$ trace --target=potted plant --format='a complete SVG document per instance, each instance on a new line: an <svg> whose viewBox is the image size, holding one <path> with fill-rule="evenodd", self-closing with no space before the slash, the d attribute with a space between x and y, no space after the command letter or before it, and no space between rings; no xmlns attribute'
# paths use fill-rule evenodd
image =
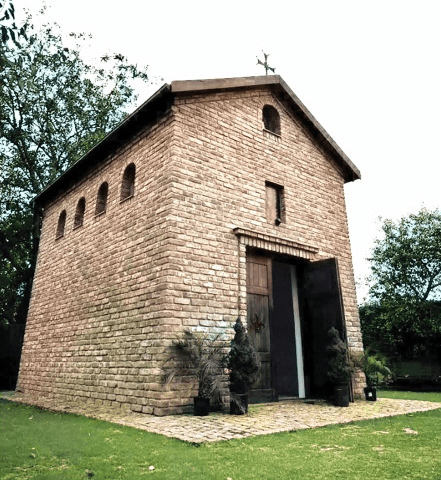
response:
<svg viewBox="0 0 441 480"><path fill-rule="evenodd" d="M328 366L327 377L333 383L334 389L334 406L349 407L349 386L352 376L352 370L349 360L347 347L345 342L341 338L338 330L333 327L328 330L329 344L327 348Z"/></svg>
<svg viewBox="0 0 441 480"><path fill-rule="evenodd" d="M355 354L353 360L354 365L362 369L365 375L367 385L364 390L366 400L371 401L377 401L377 388L379 384L387 380L391 376L392 372L385 364L385 359L381 357L379 353L373 353L367 348L363 353Z"/></svg>
<svg viewBox="0 0 441 480"><path fill-rule="evenodd" d="M223 368L225 361L225 354L226 344L222 339L220 334L216 335L189 330L185 330L180 338L174 340L172 346L173 353L166 363L173 361L173 366L168 367L164 379L165 383L171 383L177 376L195 379L198 386L198 396L194 398L194 414L197 416L205 416L209 414L210 408L210 402L221 404L224 391L222 378Z"/></svg>
<svg viewBox="0 0 441 480"><path fill-rule="evenodd" d="M249 338L248 334L239 317L238 317L234 326L235 335L231 343L231 348L228 357L227 366L229 370L230 404L230 414L245 414L248 410L248 392L249 388L253 383L260 366L260 362L256 352Z"/></svg>

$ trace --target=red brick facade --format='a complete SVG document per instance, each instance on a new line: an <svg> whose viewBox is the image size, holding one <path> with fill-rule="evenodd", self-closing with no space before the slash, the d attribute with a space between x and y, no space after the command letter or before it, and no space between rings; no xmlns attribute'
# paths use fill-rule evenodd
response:
<svg viewBox="0 0 441 480"><path fill-rule="evenodd" d="M338 259L348 343L353 350L362 350L344 195L344 182L360 177L356 168L341 159L317 131L305 115L293 108L292 97L275 81L276 87L258 78L253 84L242 78L224 88L188 88L186 82L174 82L169 89L166 108L106 153L92 152L97 158L64 175L64 183L55 184L40 200L45 211L38 260L22 355L18 389L31 396L50 396L83 399L158 415L183 411L195 392L165 389L161 382L162 369L171 339L186 326L231 334L231 327L238 315L246 318L245 250L250 247L311 260L334 257ZM279 226L268 222L266 215L266 182L283 186L284 220ZM274 106L280 116L280 136L263 129L262 110L265 105ZM132 162L135 167L133 196L120 200L124 171ZM108 183L107 204L97 215L98 193L104 182ZM86 203L82 225L73 228L78 201L84 197ZM64 234L56 238L60 214L66 210ZM355 392L360 393L361 379L355 384Z"/></svg>

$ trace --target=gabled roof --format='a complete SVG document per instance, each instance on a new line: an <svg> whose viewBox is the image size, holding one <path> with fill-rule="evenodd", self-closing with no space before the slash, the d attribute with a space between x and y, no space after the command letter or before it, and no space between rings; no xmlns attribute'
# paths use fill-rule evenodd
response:
<svg viewBox="0 0 441 480"><path fill-rule="evenodd" d="M337 160L342 164L346 173L346 182L353 181L361 178L360 172L357 168L315 118L279 75L271 75L269 76L243 77L220 79L179 81L171 82L171 90L173 93L192 92L200 92L218 90L255 88L265 86L270 86L273 91L290 105L293 111L303 122L318 143L324 147L326 151L334 155Z"/></svg>
<svg viewBox="0 0 441 480"><path fill-rule="evenodd" d="M36 197L35 203L42 205L50 198L68 186L73 181L80 178L85 170L99 163L111 153L128 140L147 124L155 121L169 111L175 95L241 89L250 89L268 86L278 97L287 102L295 115L299 118L318 144L334 157L343 168L346 183L361 178L360 172L357 168L278 74L269 76L242 77L219 79L179 81L173 81L170 85L165 84L152 96L122 122L100 142L96 145Z"/></svg>

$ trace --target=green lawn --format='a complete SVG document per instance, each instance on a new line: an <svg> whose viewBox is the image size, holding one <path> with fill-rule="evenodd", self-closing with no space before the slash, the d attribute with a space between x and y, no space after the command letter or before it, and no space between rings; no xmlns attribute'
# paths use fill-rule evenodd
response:
<svg viewBox="0 0 441 480"><path fill-rule="evenodd" d="M441 409L422 413L294 432L271 435L198 446L137 430L70 414L53 413L0 400L0 479L130 479L229 479L364 479L441 479ZM381 396L407 397L408 392L381 392ZM424 394L413 394L414 399L427 399ZM439 393L429 399L441 401Z"/></svg>
<svg viewBox="0 0 441 480"><path fill-rule="evenodd" d="M441 402L441 392L421 392L407 391L385 390L381 390L379 393L379 397L388 398L398 399L419 400L435 402Z"/></svg>

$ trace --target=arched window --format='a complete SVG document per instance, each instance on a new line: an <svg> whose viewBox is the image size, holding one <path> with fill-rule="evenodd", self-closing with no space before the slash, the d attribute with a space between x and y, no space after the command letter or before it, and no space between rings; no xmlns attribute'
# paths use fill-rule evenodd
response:
<svg viewBox="0 0 441 480"><path fill-rule="evenodd" d="M277 110L273 106L269 105L264 105L262 112L262 118L265 129L269 131L278 135L282 134L281 133L280 122L280 116Z"/></svg>
<svg viewBox="0 0 441 480"><path fill-rule="evenodd" d="M105 212L106 211L108 192L108 182L103 182L99 189L97 197L95 215L97 215Z"/></svg>
<svg viewBox="0 0 441 480"><path fill-rule="evenodd" d="M65 225L66 221L66 210L63 210L60 214L58 221L57 229L56 234L56 239L60 238L64 236Z"/></svg>
<svg viewBox="0 0 441 480"><path fill-rule="evenodd" d="M78 202L77 204L74 221L74 228L76 228L82 226L83 224L86 202L84 197L82 197Z"/></svg>
<svg viewBox="0 0 441 480"><path fill-rule="evenodd" d="M125 170L123 176L121 188L121 201L131 197L134 195L134 190L135 178L136 168L133 163L128 165Z"/></svg>

